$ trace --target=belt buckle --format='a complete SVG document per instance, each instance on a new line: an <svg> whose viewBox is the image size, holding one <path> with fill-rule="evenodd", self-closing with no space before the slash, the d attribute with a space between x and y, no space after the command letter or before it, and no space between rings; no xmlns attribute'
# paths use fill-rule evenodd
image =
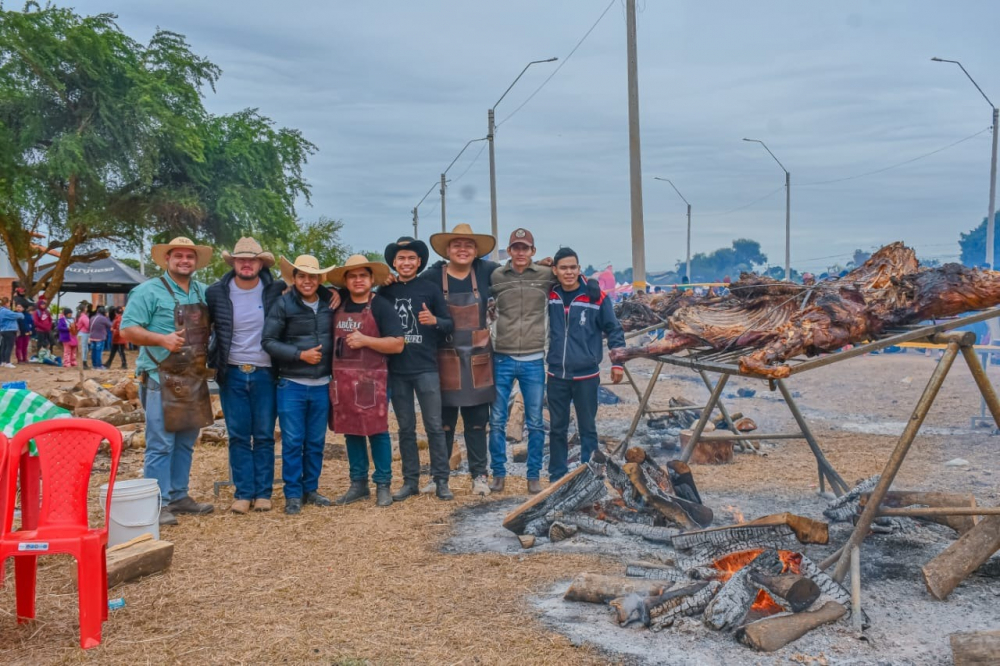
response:
<svg viewBox="0 0 1000 666"><path fill-rule="evenodd" d="M251 374L255 372L256 366L249 364L239 364L239 369L243 372L247 374Z"/></svg>

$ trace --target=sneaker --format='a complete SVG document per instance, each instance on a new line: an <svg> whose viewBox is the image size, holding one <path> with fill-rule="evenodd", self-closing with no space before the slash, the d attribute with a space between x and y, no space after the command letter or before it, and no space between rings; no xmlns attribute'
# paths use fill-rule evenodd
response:
<svg viewBox="0 0 1000 666"><path fill-rule="evenodd" d="M177 525L178 521L175 515L166 507L162 506L160 510L158 522L160 526L170 526Z"/></svg>
<svg viewBox="0 0 1000 666"><path fill-rule="evenodd" d="M5 363L3 367L12 369L17 367L13 364L8 362L9 363Z"/></svg>
<svg viewBox="0 0 1000 666"><path fill-rule="evenodd" d="M258 512L266 512L272 510L272 503L271 499L267 498L258 498L253 501L253 511Z"/></svg>
<svg viewBox="0 0 1000 666"><path fill-rule="evenodd" d="M238 499L233 502L230 509L232 513L241 514L245 515L245 514L249 513L251 506L250 500L242 499Z"/></svg>
<svg viewBox="0 0 1000 666"><path fill-rule="evenodd" d="M487 477L484 475L473 478L472 493L476 495L487 496L490 494L490 489L488 484Z"/></svg>
<svg viewBox="0 0 1000 666"><path fill-rule="evenodd" d="M188 495L167 505L170 512L180 514L195 514L202 515L214 512L214 506L210 503L198 503Z"/></svg>
<svg viewBox="0 0 1000 666"><path fill-rule="evenodd" d="M430 482L420 489L420 494L427 494L436 492L437 484L434 480L430 481Z"/></svg>

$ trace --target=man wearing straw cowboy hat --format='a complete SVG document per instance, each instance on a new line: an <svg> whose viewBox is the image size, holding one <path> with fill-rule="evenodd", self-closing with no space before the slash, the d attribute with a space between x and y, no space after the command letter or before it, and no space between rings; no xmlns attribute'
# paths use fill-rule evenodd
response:
<svg viewBox="0 0 1000 666"><path fill-rule="evenodd" d="M459 412L462 416L473 493L485 496L490 493L487 481L487 427L490 415L490 406L495 397L491 341L487 315L489 306L491 277L498 264L481 258L493 250L496 241L492 236L474 233L468 224L459 224L449 233L436 233L429 238L432 248L446 260L428 268L421 277L441 286L454 326L453 332L442 341L438 355L443 409L442 418L449 455L452 451Z"/></svg>
<svg viewBox="0 0 1000 666"><path fill-rule="evenodd" d="M369 445L374 468L372 477L377 489L377 506L390 506L394 502L390 491L392 454L388 423L388 403L387 392L388 372L387 355L398 354L404 349L404 333L397 313L386 299L373 297L372 284L383 284L390 274L389 266L381 262L372 262L362 255L352 255L343 266L330 271L329 279L334 286L346 288L347 294L334 316L334 341L333 382L330 387L330 397L333 405L332 430L345 435L350 471L350 486L347 492L335 502L340 506L368 497Z"/></svg>
<svg viewBox="0 0 1000 666"><path fill-rule="evenodd" d="M420 463L416 438L416 415L414 407L414 394L419 403L428 443L432 478L435 483L437 498L444 500L454 499L448 485L450 473L449 460L441 418L441 395L437 361L438 344L441 338L452 331L453 326L440 285L416 278L428 262L429 250L425 242L404 236L386 247L384 257L397 273L395 283L379 288L378 296L388 301L398 315L404 334L405 346L402 353L389 357L389 378L391 399L399 430L399 446L404 484L393 496L393 501L401 501L419 493Z"/></svg>
<svg viewBox="0 0 1000 666"><path fill-rule="evenodd" d="M277 411L282 433L282 471L286 514L300 514L303 503L329 507L333 502L318 492L329 411L328 386L331 380L332 338L333 313L321 299L318 290L333 267L321 268L317 259L310 255L299 255L293 264L282 256L280 262L282 278L293 287L278 299L266 315L261 344L278 368Z"/></svg>
<svg viewBox="0 0 1000 666"><path fill-rule="evenodd" d="M206 298L213 326L213 343L209 351L209 365L215 369L229 440L229 460L235 500L230 509L235 513L246 514L252 508L256 511L270 511L273 485L276 408L276 389L271 359L262 346L262 336L266 314L280 297L286 285L272 276L270 269L275 263L274 255L266 251L251 236L238 239L232 253L223 250L222 258L232 269L206 290Z"/></svg>
<svg viewBox="0 0 1000 666"><path fill-rule="evenodd" d="M201 427L213 421L207 385L204 378L207 374L208 313L205 304L205 285L193 279L192 274L210 264L212 247L196 244L186 237L177 237L168 243L154 245L151 250L152 261L164 270L162 278L145 281L131 291L121 325L121 336L142 348L136 363L136 372L141 378L141 397L146 413L146 443L143 475L157 480L161 495L160 525L177 524L175 514L205 514L213 511L213 504L196 502L187 492L195 442Z"/></svg>

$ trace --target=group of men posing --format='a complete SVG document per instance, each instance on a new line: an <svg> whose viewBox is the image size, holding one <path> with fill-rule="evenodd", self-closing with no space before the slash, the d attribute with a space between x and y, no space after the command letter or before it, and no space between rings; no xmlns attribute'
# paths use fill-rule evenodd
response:
<svg viewBox="0 0 1000 666"><path fill-rule="evenodd" d="M547 386L550 421L549 481L566 475L571 403L576 413L584 463L597 448L596 416L604 338L610 348L624 347L624 332L596 282L582 277L577 253L563 246L552 258L536 264L533 234L516 228L508 243L509 262L502 265L486 260L497 240L461 224L451 232L431 235L430 246L444 259L430 266L427 244L406 236L385 247L385 264L355 254L340 267L324 267L310 254L280 261L281 280L272 277L275 258L251 238L243 238L223 258L233 269L209 287L191 277L211 260L211 249L181 237L153 247L152 258L166 272L133 289L121 325L122 336L143 348L136 362L147 419L145 475L158 481L163 499L160 524L176 524L176 514L212 512L213 505L194 501L187 488L198 429L212 420L206 379L214 369L227 427L235 513L271 510L274 472L275 421L280 422L284 511L298 514L303 504L347 504L369 497L369 449L378 506L386 506L420 493L415 399L419 404L428 444L433 491L441 500L451 500L449 464L460 414L474 495L504 491L506 472L506 423L513 384L517 380L523 398L528 439L527 477L529 493L540 492L544 443L543 402ZM327 428L345 435L351 486L333 502L318 491ZM388 409L390 400L397 419L403 483L393 495ZM623 368L611 367L612 382L621 382Z"/></svg>

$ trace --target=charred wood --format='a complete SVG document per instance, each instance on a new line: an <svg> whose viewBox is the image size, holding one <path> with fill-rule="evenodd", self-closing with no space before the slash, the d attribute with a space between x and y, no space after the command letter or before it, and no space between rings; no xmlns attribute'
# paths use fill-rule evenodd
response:
<svg viewBox="0 0 1000 666"><path fill-rule="evenodd" d="M849 522L856 514L862 495L870 494L880 479L880 475L875 475L862 481L845 494L831 501L823 511L823 515L834 522Z"/></svg>
<svg viewBox="0 0 1000 666"><path fill-rule="evenodd" d="M784 566L777 552L768 548L748 564L735 572L721 588L705 609L704 620L707 625L716 630L732 630L743 624L758 593L759 588L750 577L755 573L774 575L780 574Z"/></svg>
<svg viewBox="0 0 1000 666"><path fill-rule="evenodd" d="M551 542L555 543L569 538L577 534L579 528L575 525L569 524L565 524L561 522L554 522L549 526L548 537Z"/></svg>
<svg viewBox="0 0 1000 666"><path fill-rule="evenodd" d="M771 652L781 648L820 626L837 621L847 613L847 608L835 602L828 602L816 611L776 615L753 622L739 629L736 636L740 641L758 651Z"/></svg>
<svg viewBox="0 0 1000 666"><path fill-rule="evenodd" d="M622 533L640 537L648 541L665 545L670 545L674 536L680 532L674 528L625 523L621 523L616 528Z"/></svg>
<svg viewBox="0 0 1000 666"><path fill-rule="evenodd" d="M673 539L673 547L679 550L686 551L699 546L710 546L717 554L722 554L759 547L763 543L767 543L793 535L794 531L789 525L782 523L767 525L753 525L745 523L740 524L689 531L676 535Z"/></svg>
<svg viewBox="0 0 1000 666"><path fill-rule="evenodd" d="M608 603L614 599L632 594L638 594L642 596L658 595L673 585L673 581L656 581L612 576L590 573L576 575L564 596L564 600L601 604Z"/></svg>
<svg viewBox="0 0 1000 666"><path fill-rule="evenodd" d="M900 508L916 505L931 507L943 507L952 508L956 507L973 508L977 506L975 497L971 494L932 492L900 491L889 491L881 502L881 507ZM975 516L926 516L921 519L947 526L959 533L963 534L974 527L977 521ZM871 493L864 493L860 499L859 506L863 508L867 503Z"/></svg>
<svg viewBox="0 0 1000 666"><path fill-rule="evenodd" d="M819 587L814 581L804 576L796 574L769 575L759 572L755 572L750 575L753 582L768 592L771 596L784 601L792 612L800 612L810 607L821 595Z"/></svg>
<svg viewBox="0 0 1000 666"><path fill-rule="evenodd" d="M537 536L547 535L549 524L545 516L551 511L571 512L579 507L591 504L605 493L604 480L597 470L601 469L588 463L578 467L508 514L503 521L503 527L517 534L531 534Z"/></svg>
<svg viewBox="0 0 1000 666"><path fill-rule="evenodd" d="M819 587L822 594L848 609L851 609L851 593L828 575L806 556L802 556L798 566L800 574L814 581ZM867 627L870 623L866 613L862 609L862 626Z"/></svg>
<svg viewBox="0 0 1000 666"><path fill-rule="evenodd" d="M641 512L636 509L621 505L609 500L604 500L595 503L584 510L599 520L604 520L614 523L628 523L644 525L653 525L655 522L655 517L649 514Z"/></svg>
<svg viewBox="0 0 1000 666"><path fill-rule="evenodd" d="M699 582L681 589L673 588L659 597L651 597L646 600L649 618L649 627L654 631L659 631L672 625L679 617L696 615L704 611L721 586L718 581Z"/></svg>
<svg viewBox="0 0 1000 666"><path fill-rule="evenodd" d="M685 573L668 566L657 563L644 561L635 561L626 563L625 577L640 578L652 580L667 580L676 582L691 581Z"/></svg>

